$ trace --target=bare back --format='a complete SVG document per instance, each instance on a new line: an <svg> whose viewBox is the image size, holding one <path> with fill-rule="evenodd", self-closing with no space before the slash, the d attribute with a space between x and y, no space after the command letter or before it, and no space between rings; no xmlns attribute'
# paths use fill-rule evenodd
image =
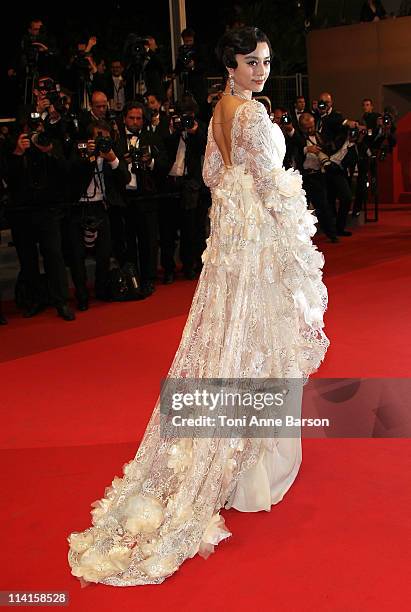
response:
<svg viewBox="0 0 411 612"><path fill-rule="evenodd" d="M224 96L217 104L214 111L212 123L212 127L213 137L218 147L224 162L225 166L232 166L231 153L231 137L233 121L238 107L246 103L233 96Z"/></svg>

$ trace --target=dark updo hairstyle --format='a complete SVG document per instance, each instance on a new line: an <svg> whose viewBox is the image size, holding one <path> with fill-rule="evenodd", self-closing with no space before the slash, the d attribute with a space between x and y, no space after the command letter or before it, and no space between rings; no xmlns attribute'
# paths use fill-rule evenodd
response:
<svg viewBox="0 0 411 612"><path fill-rule="evenodd" d="M270 57L272 57L272 50L270 42L266 34L256 27L245 27L237 29L229 30L222 36L217 45L216 50L217 57L224 67L232 68L233 69L237 68L238 64L235 58L236 54L248 55L256 49L258 43L265 42L269 46Z"/></svg>

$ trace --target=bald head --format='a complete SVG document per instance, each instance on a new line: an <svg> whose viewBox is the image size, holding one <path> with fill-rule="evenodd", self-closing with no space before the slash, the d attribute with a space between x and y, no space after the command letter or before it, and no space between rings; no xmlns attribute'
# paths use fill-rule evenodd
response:
<svg viewBox="0 0 411 612"><path fill-rule="evenodd" d="M333 98L331 94L327 92L324 92L320 94L319 101L321 101L325 102L326 106L326 110L322 112L327 112L333 105Z"/></svg>
<svg viewBox="0 0 411 612"><path fill-rule="evenodd" d="M314 116L310 113L304 113L300 116L299 120L299 123L301 130L305 133L311 134L315 132L315 121Z"/></svg>
<svg viewBox="0 0 411 612"><path fill-rule="evenodd" d="M92 95L91 102L91 110L94 115L99 119L104 119L106 115L108 108L108 101L107 97L104 93L99 91L95 91Z"/></svg>
<svg viewBox="0 0 411 612"><path fill-rule="evenodd" d="M321 99L327 102L331 102L332 104L333 99L331 94L328 92L323 92L322 94L321 92L320 99Z"/></svg>

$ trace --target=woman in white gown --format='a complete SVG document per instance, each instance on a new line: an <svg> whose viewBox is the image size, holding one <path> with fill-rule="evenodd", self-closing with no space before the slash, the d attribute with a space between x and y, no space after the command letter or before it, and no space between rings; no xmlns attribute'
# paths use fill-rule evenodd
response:
<svg viewBox="0 0 411 612"><path fill-rule="evenodd" d="M311 240L316 230L314 214L308 211L300 175L282 167L285 145L281 129L271 122L263 105L251 99L252 93L262 91L270 69L271 48L267 38L258 28L246 28L225 35L219 44L219 54L229 74L225 95L217 105L209 129L203 176L212 193L211 230L203 257L204 264L181 341L168 374L169 378L299 378L304 381L319 367L329 344L323 330L323 315L327 305L327 292L322 280L323 257ZM102 499L92 504L92 527L69 535L69 561L73 573L82 583L99 582L107 585L124 586L159 583L178 569L184 560L197 554L207 557L218 542L231 535L218 511L225 507L249 512L267 510L282 499L296 477L301 461L300 437L272 439L250 438L165 438L160 435L160 409L158 400L135 458L124 466L122 479L116 476Z"/></svg>

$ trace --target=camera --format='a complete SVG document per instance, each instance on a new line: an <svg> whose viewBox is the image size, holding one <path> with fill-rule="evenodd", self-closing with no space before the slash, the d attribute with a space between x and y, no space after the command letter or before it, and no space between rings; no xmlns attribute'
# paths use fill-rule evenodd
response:
<svg viewBox="0 0 411 612"><path fill-rule="evenodd" d="M108 109L106 114L106 118L108 122L113 124L114 123L116 122L118 114L116 111L109 109Z"/></svg>
<svg viewBox="0 0 411 612"><path fill-rule="evenodd" d="M149 60L150 56L149 50L147 48L148 43L147 39L139 36L134 33L130 33L127 38L124 47L123 54L128 65L141 70L145 67L145 63Z"/></svg>
<svg viewBox="0 0 411 612"><path fill-rule="evenodd" d="M60 85L50 78L46 78L48 79L41 80L38 87L41 92L45 92L45 96L49 101L55 108L64 106L64 101L60 95Z"/></svg>
<svg viewBox="0 0 411 612"><path fill-rule="evenodd" d="M45 129L43 121L39 112L32 112L29 119L28 124L29 130L27 133L27 138L29 138L31 142L40 146L49 146L51 143L50 138ZM41 125L44 129L39 129Z"/></svg>
<svg viewBox="0 0 411 612"><path fill-rule="evenodd" d="M384 113L383 118L383 124L384 126L388 126L391 125L392 121L391 115L387 113Z"/></svg>
<svg viewBox="0 0 411 612"><path fill-rule="evenodd" d="M193 59L194 59L195 51L192 46L188 45L183 45L179 48L178 53L178 59L181 61L185 68L188 68L188 66Z"/></svg>
<svg viewBox="0 0 411 612"><path fill-rule="evenodd" d="M368 134L366 129L361 129L361 130L357 127L353 127L355 128L350 128L348 134L350 140L356 142L359 140L360 136Z"/></svg>
<svg viewBox="0 0 411 612"><path fill-rule="evenodd" d="M42 79L38 85L38 89L40 90L42 95L47 99L57 112L61 115L65 114L67 109L65 105L67 101L67 97L61 96L60 91L60 85L50 78Z"/></svg>
<svg viewBox="0 0 411 612"><path fill-rule="evenodd" d="M318 109L321 111L325 111L327 108L327 102L323 100L319 100L318 103Z"/></svg>
<svg viewBox="0 0 411 612"><path fill-rule="evenodd" d="M78 50L73 60L73 66L79 73L83 74L88 75L90 71L90 64L87 58L91 57L91 53L88 53L83 50Z"/></svg>
<svg viewBox="0 0 411 612"><path fill-rule="evenodd" d="M193 115L188 112L179 113L173 114L171 118L172 122L173 129L177 131L182 131L186 130L193 129L195 121Z"/></svg>
<svg viewBox="0 0 411 612"><path fill-rule="evenodd" d="M289 113L283 113L280 122L281 125L289 125L293 122L288 114Z"/></svg>
<svg viewBox="0 0 411 612"><path fill-rule="evenodd" d="M82 159L85 159L86 158L88 154L87 149L87 142L82 141L78 141L80 142L77 142L77 148L79 155Z"/></svg>
<svg viewBox="0 0 411 612"><path fill-rule="evenodd" d="M327 155L323 154L321 155L320 153L319 157L321 166L321 170L324 172L327 168L331 167L332 163L330 159Z"/></svg>
<svg viewBox="0 0 411 612"><path fill-rule="evenodd" d="M148 162L142 158L146 157L151 155L151 150L149 145L144 145L140 147L136 147L131 145L129 147L129 155L131 159L132 167L133 172L140 169L144 169L149 162Z"/></svg>
<svg viewBox="0 0 411 612"><path fill-rule="evenodd" d="M98 132L98 134L96 138L95 139L95 155L98 155L100 153L107 153L113 148L114 144L110 136L103 136L102 132Z"/></svg>

